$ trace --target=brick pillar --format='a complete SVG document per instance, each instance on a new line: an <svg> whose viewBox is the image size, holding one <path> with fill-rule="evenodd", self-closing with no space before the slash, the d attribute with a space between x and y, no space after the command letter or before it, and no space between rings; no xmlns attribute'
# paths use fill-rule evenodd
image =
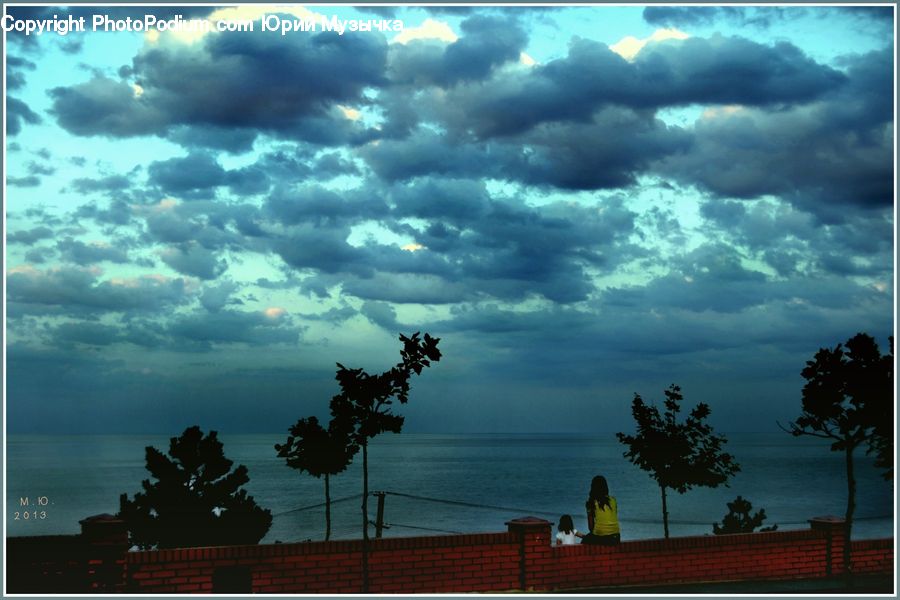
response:
<svg viewBox="0 0 900 600"><path fill-rule="evenodd" d="M509 532L516 534L520 545L520 589L524 591L531 591L546 587L539 583L539 579L551 556L550 538L551 534L551 523L545 520L533 517L524 517L506 522Z"/></svg>
<svg viewBox="0 0 900 600"><path fill-rule="evenodd" d="M809 522L812 530L820 532L826 540L826 556L825 575L828 576L843 572L843 550L845 542L844 518L834 516L821 516L810 519Z"/></svg>
<svg viewBox="0 0 900 600"><path fill-rule="evenodd" d="M82 529L81 536L87 556L87 585L90 590L109 593L123 592L125 583L126 554L129 548L127 525L122 520L107 513L90 517L80 521Z"/></svg>

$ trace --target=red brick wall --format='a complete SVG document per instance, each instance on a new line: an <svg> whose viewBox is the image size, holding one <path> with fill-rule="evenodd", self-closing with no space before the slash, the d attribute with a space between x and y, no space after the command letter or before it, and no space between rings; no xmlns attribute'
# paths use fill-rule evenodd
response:
<svg viewBox="0 0 900 600"><path fill-rule="evenodd" d="M361 541L340 541L139 552L128 554L128 578L133 592L145 593L226 591L214 589L213 580L217 569L249 568L253 593L358 593L361 588ZM520 587L520 542L511 532L452 536L380 539L370 541L370 566L369 589L371 593L452 592L510 590Z"/></svg>
<svg viewBox="0 0 900 600"><path fill-rule="evenodd" d="M719 536L705 536L625 542L615 547L581 546L551 547L551 524L540 519L528 518L509 522L509 533L372 540L369 560L371 593L484 592L522 589L542 591L619 586L748 580L780 580L820 578L841 572L842 532L839 521L819 521L807 530ZM230 591L213 587L216 569L242 569L249 591L260 593L355 593L361 590L361 541L348 541L140 552L128 555L128 579L131 590L137 593ZM854 541L854 571L861 573L891 573L893 568L893 540Z"/></svg>
<svg viewBox="0 0 900 600"><path fill-rule="evenodd" d="M551 524L541 519L525 518L508 522L509 532L499 533L371 540L369 562L370 593L442 593L526 590L547 591L724 581L814 579L842 573L843 528L840 519L815 519L807 530L719 536L705 536L624 542L614 547L583 546L551 547ZM8 593L87 593L91 592L136 593L357 593L361 591L361 541L322 542L125 552L123 522L106 520L86 520L83 536L7 539ZM893 573L893 539L856 541L852 545L852 565L854 573Z"/></svg>

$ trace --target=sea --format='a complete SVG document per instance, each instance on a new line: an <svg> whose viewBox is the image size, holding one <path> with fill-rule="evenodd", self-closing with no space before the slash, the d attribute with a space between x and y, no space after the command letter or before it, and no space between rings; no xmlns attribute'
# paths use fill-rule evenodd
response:
<svg viewBox="0 0 900 600"><path fill-rule="evenodd" d="M593 475L604 474L618 503L623 540L663 538L660 490L652 478L622 456L624 448L612 434L580 435L548 434L383 434L372 441L369 450L369 490L384 493L382 536L388 537L507 531L506 521L527 516L543 518L556 525L561 514L572 514L577 529L586 529L584 505ZM92 515L117 512L122 493L133 496L149 476L145 468L145 447L167 450L170 435L9 435L6 446L6 536L78 534L81 520ZM726 448L742 466L726 487L695 488L683 494L667 490L671 536L707 535L728 511L726 504L740 495L751 502L754 511L765 509L765 526L777 525L779 530L807 529L810 517L845 514L847 491L844 457L822 440L777 433L729 433ZM286 441L286 434L220 434L226 457L248 468L250 480L245 487L259 505L273 513L273 524L262 543L322 540L325 534L324 481L288 467L277 455L273 445ZM856 540L894 536L894 490L860 448L856 455L857 505L853 536ZM359 454L347 470L331 478L332 540L361 538L362 458ZM369 519L376 521L377 499L369 498Z"/></svg>

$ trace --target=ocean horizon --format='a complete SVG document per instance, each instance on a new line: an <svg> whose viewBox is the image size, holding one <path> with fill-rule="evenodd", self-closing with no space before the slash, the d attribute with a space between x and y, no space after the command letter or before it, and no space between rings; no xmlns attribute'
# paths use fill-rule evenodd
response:
<svg viewBox="0 0 900 600"><path fill-rule="evenodd" d="M508 520L524 516L543 517L555 525L561 514L571 514L579 530L587 528L583 505L592 476L603 473L618 501L623 540L663 537L660 490L648 474L628 462L614 434L406 434L377 436L369 447L369 490L385 492L384 537L503 531ZM117 512L121 493L133 496L149 476L144 459L146 445L167 451L170 435L49 435L11 434L6 439L6 536L72 534L80 532L79 520L96 514ZM742 466L726 487L698 488L682 494L667 490L671 536L712 534L712 528L728 511L726 504L739 495L753 503L753 511L765 509L765 526L777 525L779 530L806 529L810 517L845 514L847 490L843 454L830 451L826 441L770 432L727 434L727 449ZM219 434L227 458L248 468L250 481L244 486L260 506L273 512L273 525L261 543L324 539L324 481L291 469L275 454L274 443L284 443L287 434ZM893 482L884 480L862 448L856 454L857 498L854 539L890 537L894 534ZM344 472L331 478L332 539L360 538L361 456ZM375 520L375 498L369 500L370 520ZM28 511L22 507L22 498L29 498Z"/></svg>

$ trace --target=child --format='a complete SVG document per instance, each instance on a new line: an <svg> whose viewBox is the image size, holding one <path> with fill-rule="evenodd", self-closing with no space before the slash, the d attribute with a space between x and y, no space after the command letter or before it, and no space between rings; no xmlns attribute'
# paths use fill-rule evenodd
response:
<svg viewBox="0 0 900 600"><path fill-rule="evenodd" d="M558 532L556 536L556 545L572 545L576 544L576 538L582 538L585 536L575 529L571 515L565 514L560 517L558 528Z"/></svg>

